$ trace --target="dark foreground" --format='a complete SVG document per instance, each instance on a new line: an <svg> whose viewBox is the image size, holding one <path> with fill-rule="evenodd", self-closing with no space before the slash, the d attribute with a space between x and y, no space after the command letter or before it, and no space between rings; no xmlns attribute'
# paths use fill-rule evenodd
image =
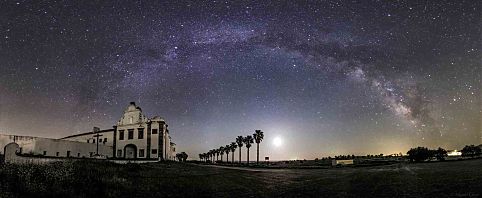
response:
<svg viewBox="0 0 482 198"><path fill-rule="evenodd" d="M478 197L482 196L482 159L461 161L417 164L400 164L384 166L356 168L308 169L233 169L171 162L139 165L135 164L121 165L109 163L83 161L58 163L47 165L0 165L0 197L179 197Z"/></svg>

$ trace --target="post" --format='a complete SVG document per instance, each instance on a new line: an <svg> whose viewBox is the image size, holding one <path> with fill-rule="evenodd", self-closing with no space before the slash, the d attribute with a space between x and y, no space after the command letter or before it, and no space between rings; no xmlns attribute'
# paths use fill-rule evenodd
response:
<svg viewBox="0 0 482 198"><path fill-rule="evenodd" d="M98 134L100 130L100 128L96 127L94 127L93 130L94 134L95 133L97 134L93 136L96 137L96 154L98 157L99 153L98 154L99 147L99 137L102 136L104 136L99 134Z"/></svg>

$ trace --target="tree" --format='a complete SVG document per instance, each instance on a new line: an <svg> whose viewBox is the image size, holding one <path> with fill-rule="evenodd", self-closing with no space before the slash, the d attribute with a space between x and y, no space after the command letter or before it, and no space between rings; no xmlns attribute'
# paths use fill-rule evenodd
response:
<svg viewBox="0 0 482 198"><path fill-rule="evenodd" d="M212 149L209 151L208 151L210 159L210 162L213 162L214 160L214 150Z"/></svg>
<svg viewBox="0 0 482 198"><path fill-rule="evenodd" d="M219 157L218 159L220 153L219 149L213 149L215 150L216 158L216 162L219 161Z"/></svg>
<svg viewBox="0 0 482 198"><path fill-rule="evenodd" d="M230 145L230 147L232 154L232 163L234 163L234 153L237 147L237 146L236 142L232 142Z"/></svg>
<svg viewBox="0 0 482 198"><path fill-rule="evenodd" d="M243 145L244 141L244 138L242 136L238 136L236 139L237 146L239 147L239 163L241 163L241 150L243 149L241 149Z"/></svg>
<svg viewBox="0 0 482 198"><path fill-rule="evenodd" d="M176 156L177 160L181 162L182 161L182 157L181 153L177 153Z"/></svg>
<svg viewBox="0 0 482 198"><path fill-rule="evenodd" d="M471 145L467 145L460 151L462 152L462 156L467 157L467 156L472 157L480 155L482 152L481 153L481 148L478 146Z"/></svg>
<svg viewBox="0 0 482 198"><path fill-rule="evenodd" d="M219 149L219 151L221 155L221 162L223 162L223 158L225 151L225 149L222 145Z"/></svg>
<svg viewBox="0 0 482 198"><path fill-rule="evenodd" d="M201 153L200 152L199 157L200 161L203 161L203 154Z"/></svg>
<svg viewBox="0 0 482 198"><path fill-rule="evenodd" d="M187 162L186 161L188 157L188 154L184 152L181 152L181 158L183 162Z"/></svg>
<svg viewBox="0 0 482 198"><path fill-rule="evenodd" d="M229 154L231 150L229 143L228 145L227 145L224 147L226 155L226 161L228 164L229 160Z"/></svg>
<svg viewBox="0 0 482 198"><path fill-rule="evenodd" d="M419 147L415 148L411 148L407 153L410 160L410 161L414 161L418 162L427 160L428 159L433 156L433 152L431 152L428 148L422 147Z"/></svg>
<svg viewBox="0 0 482 198"><path fill-rule="evenodd" d="M444 161L445 159L445 157L449 156L447 155L447 151L444 149L439 147L437 150L434 150L434 156L440 161Z"/></svg>
<svg viewBox="0 0 482 198"><path fill-rule="evenodd" d="M257 164L259 164L259 145L262 141L264 137L264 133L260 130L255 130L255 133L253 135L255 141L257 145Z"/></svg>
<svg viewBox="0 0 482 198"><path fill-rule="evenodd" d="M247 136L243 139L247 149L247 163L249 166L249 149L254 142L254 140L252 136L249 135Z"/></svg>

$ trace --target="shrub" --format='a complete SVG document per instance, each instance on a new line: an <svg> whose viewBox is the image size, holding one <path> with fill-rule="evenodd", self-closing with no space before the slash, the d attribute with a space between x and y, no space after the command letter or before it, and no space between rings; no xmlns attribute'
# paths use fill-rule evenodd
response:
<svg viewBox="0 0 482 198"><path fill-rule="evenodd" d="M415 161L417 162L424 161L432 157L433 156L433 152L431 152L428 148L422 147L416 147L418 148L413 148L408 151L407 154L410 161Z"/></svg>

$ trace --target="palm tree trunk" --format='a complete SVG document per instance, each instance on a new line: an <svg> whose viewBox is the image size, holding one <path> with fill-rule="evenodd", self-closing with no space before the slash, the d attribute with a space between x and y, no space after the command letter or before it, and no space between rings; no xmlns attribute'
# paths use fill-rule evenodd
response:
<svg viewBox="0 0 482 198"><path fill-rule="evenodd" d="M257 164L259 164L259 143L257 143Z"/></svg>
<svg viewBox="0 0 482 198"><path fill-rule="evenodd" d="M232 152L232 165L234 162L234 152Z"/></svg>
<svg viewBox="0 0 482 198"><path fill-rule="evenodd" d="M239 147L239 163L241 163L241 147Z"/></svg>
<svg viewBox="0 0 482 198"><path fill-rule="evenodd" d="M249 165L249 148L247 148L247 165Z"/></svg>

